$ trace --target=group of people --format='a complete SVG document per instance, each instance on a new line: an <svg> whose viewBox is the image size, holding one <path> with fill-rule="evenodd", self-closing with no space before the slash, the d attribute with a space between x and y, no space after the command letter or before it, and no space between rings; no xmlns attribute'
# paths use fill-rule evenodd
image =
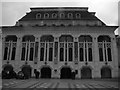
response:
<svg viewBox="0 0 120 90"><path fill-rule="evenodd" d="M2 79L8 79L17 78L17 75L15 71L11 70L10 71L8 70L9 71L3 70L2 71Z"/></svg>
<svg viewBox="0 0 120 90"><path fill-rule="evenodd" d="M19 79L29 79L30 77L30 75L25 71L19 71L17 74L14 70L8 71L10 70L6 71L8 70L2 70L2 79L10 79L14 78ZM39 79L40 75L40 73L41 72L37 71L37 69L34 69L34 74L36 79ZM71 72L71 79L75 79L76 73L77 72Z"/></svg>
<svg viewBox="0 0 120 90"><path fill-rule="evenodd" d="M14 79L12 78L19 79L29 79L30 77L30 75L26 72L20 71L17 73L13 70L2 70L1 76L2 74L2 79Z"/></svg>

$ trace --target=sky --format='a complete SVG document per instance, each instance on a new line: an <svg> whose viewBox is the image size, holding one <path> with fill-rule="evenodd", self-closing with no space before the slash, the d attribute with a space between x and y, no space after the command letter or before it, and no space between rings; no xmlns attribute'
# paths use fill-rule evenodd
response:
<svg viewBox="0 0 120 90"><path fill-rule="evenodd" d="M11 26L15 25L16 21L17 21L27 13L25 12L30 12L30 7L47 7L51 6L52 8L52 6L57 7L70 7L68 6L73 7L86 7L90 8L87 10L91 12L96 12L96 16L100 19L105 23L108 25L113 26L118 26L118 4L119 0L2 0L0 4L0 7L2 7L0 11L0 15L1 19L0 21L3 21L1 22L0 23L0 27L1 25L4 26ZM118 30L117 31L116 29L115 34L118 34ZM120 36L120 32L119 30L119 34Z"/></svg>

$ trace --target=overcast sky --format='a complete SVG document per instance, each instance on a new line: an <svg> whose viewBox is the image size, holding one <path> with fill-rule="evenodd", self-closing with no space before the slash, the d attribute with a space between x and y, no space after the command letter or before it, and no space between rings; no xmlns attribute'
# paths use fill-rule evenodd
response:
<svg viewBox="0 0 120 90"><path fill-rule="evenodd" d="M2 21L0 24L0 25L4 26L13 25L11 26L15 25L16 21L18 20L26 14L26 12L30 12L30 7L39 7L54 6L59 7L57 6L61 7L66 6L70 7L68 6L77 7L86 7L90 8L88 10L92 12L96 12L96 16L108 25L112 25L113 27L113 25L117 26L118 24L118 1L120 0L18 0L20 1L16 0L2 0L2 3L0 3L1 8L2 6L2 11L0 13L3 13L1 14L0 14ZM118 31L117 31L114 33L118 34Z"/></svg>

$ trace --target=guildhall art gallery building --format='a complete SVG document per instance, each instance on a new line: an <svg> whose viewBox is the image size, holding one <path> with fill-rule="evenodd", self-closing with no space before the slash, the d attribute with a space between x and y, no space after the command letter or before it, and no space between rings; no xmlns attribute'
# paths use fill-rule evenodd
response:
<svg viewBox="0 0 120 90"><path fill-rule="evenodd" d="M34 76L34 70L37 69L40 73L40 77L43 78L70 78L71 72L75 71L76 75L76 78L117 78L118 76L118 60L117 47L116 38L114 32L118 27L119 26L108 26L103 22L95 16L95 12L89 12L87 7L45 7L39 8L40 7L36 8L31 8L30 7L31 11L26 13L27 14L17 21L15 26L3 26L2 29L2 53L3 57L2 66L3 69L8 69L13 68L15 72L23 71L26 70L31 78L32 77Z"/></svg>

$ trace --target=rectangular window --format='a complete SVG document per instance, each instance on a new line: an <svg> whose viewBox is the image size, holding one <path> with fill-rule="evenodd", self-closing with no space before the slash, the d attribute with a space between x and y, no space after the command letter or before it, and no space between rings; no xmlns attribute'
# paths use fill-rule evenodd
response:
<svg viewBox="0 0 120 90"><path fill-rule="evenodd" d="M99 60L102 61L103 61L103 49L101 48L99 48Z"/></svg>
<svg viewBox="0 0 120 90"><path fill-rule="evenodd" d="M25 60L25 54L26 50L24 46L22 49L21 60Z"/></svg>
<svg viewBox="0 0 120 90"><path fill-rule="evenodd" d="M39 57L38 56L38 47L39 43L37 41L35 44L35 58Z"/></svg>
<svg viewBox="0 0 120 90"><path fill-rule="evenodd" d="M34 52L34 48L30 48L30 52L29 57L30 61L33 61Z"/></svg>
<svg viewBox="0 0 120 90"><path fill-rule="evenodd" d="M111 50L111 48L107 48L108 60L108 61L112 61Z"/></svg>
<svg viewBox="0 0 120 90"><path fill-rule="evenodd" d="M83 48L79 48L79 53L80 61L84 61L84 55Z"/></svg>
<svg viewBox="0 0 120 90"><path fill-rule="evenodd" d="M52 61L53 57L53 48L49 48L49 61Z"/></svg>
<svg viewBox="0 0 120 90"><path fill-rule="evenodd" d="M64 61L64 48L60 48L60 61Z"/></svg>
<svg viewBox="0 0 120 90"><path fill-rule="evenodd" d="M56 58L58 55L58 42L55 42L54 54Z"/></svg>
<svg viewBox="0 0 120 90"><path fill-rule="evenodd" d="M4 60L7 60L8 54L8 47L5 47L4 52Z"/></svg>
<svg viewBox="0 0 120 90"><path fill-rule="evenodd" d="M40 61L44 61L44 48L41 48L40 53Z"/></svg>
<svg viewBox="0 0 120 90"><path fill-rule="evenodd" d="M78 43L76 41L74 44L74 47L75 59L78 58Z"/></svg>
<svg viewBox="0 0 120 90"><path fill-rule="evenodd" d="M89 61L92 61L92 48L90 48L88 49Z"/></svg>
<svg viewBox="0 0 120 90"><path fill-rule="evenodd" d="M12 48L12 53L11 60L15 60L15 58L16 48L14 48L16 47Z"/></svg>
<svg viewBox="0 0 120 90"><path fill-rule="evenodd" d="M73 50L72 48L69 48L69 53L68 51L69 55L69 61L72 61L73 59L73 52L72 54Z"/></svg>

